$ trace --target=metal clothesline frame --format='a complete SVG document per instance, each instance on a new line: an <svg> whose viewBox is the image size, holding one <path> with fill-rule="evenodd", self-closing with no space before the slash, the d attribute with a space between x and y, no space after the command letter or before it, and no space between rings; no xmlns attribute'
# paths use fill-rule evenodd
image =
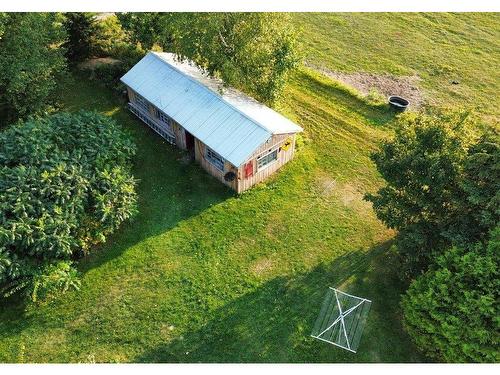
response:
<svg viewBox="0 0 500 375"><path fill-rule="evenodd" d="M329 287L329 289L334 291L336 301L339 312L339 316L326 328L322 330L319 334L315 335L311 334L311 337L326 342L354 353L357 351L351 348L351 344L348 337L346 328L344 318L350 314L354 311L364 303L372 304L372 301L361 297L355 296L332 287ZM344 337L346 341L347 347L339 344L333 341L328 340L320 337L334 327L334 326L340 322L341 323L343 330ZM345 311L343 311L338 297L339 293L346 296L360 301L354 306L350 308ZM339 329L339 340L340 336L342 329ZM365 317L360 317L361 320Z"/></svg>

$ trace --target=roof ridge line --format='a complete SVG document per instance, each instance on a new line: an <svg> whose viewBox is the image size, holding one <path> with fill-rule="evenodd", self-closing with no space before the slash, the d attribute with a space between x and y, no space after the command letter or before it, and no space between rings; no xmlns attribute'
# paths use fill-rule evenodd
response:
<svg viewBox="0 0 500 375"><path fill-rule="evenodd" d="M157 52L149 51L148 54L152 54L154 56L158 59L167 64L179 73L188 78L188 79L204 89L208 91L213 95L217 95L224 103L233 109L253 123L270 133L271 135L278 134L273 132L259 122L252 118L230 103L226 100L225 100L223 96L216 93L211 89L194 78L183 72L165 60L160 57ZM198 66L194 67L201 70ZM214 79L212 76L207 78ZM169 53L167 52L161 52L164 53ZM243 93L244 95L248 95ZM258 102L258 100L257 103L262 104Z"/></svg>

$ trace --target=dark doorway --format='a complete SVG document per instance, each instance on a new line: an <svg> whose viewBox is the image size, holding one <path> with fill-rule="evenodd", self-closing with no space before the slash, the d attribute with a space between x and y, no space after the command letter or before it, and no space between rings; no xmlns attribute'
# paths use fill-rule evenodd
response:
<svg viewBox="0 0 500 375"><path fill-rule="evenodd" d="M186 148L192 156L194 156L195 146L195 139L193 135L187 131L185 129L185 134Z"/></svg>
<svg viewBox="0 0 500 375"><path fill-rule="evenodd" d="M194 137L191 133L186 130L184 130L186 133L186 149L190 150L188 151L194 150Z"/></svg>

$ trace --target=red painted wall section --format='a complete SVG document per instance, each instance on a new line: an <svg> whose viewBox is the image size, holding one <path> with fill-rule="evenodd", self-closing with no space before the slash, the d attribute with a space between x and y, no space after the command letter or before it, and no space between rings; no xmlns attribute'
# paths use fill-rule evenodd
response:
<svg viewBox="0 0 500 375"><path fill-rule="evenodd" d="M245 178L247 178L253 176L253 160L244 165L244 170Z"/></svg>

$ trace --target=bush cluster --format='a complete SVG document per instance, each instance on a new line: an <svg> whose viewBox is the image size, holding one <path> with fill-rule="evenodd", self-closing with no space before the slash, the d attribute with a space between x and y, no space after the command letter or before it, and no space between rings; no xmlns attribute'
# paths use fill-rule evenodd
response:
<svg viewBox="0 0 500 375"><path fill-rule="evenodd" d="M96 66L91 70L88 71L90 79L94 80L118 92L124 90L125 86L120 82L120 78L126 73L144 56L145 52L140 46L135 46L128 44L117 44L109 50L109 54L108 56L118 60L116 63L102 64Z"/></svg>
<svg viewBox="0 0 500 375"><path fill-rule="evenodd" d="M500 227L493 232L487 247L481 243L468 250L454 247L439 257L429 271L415 280L411 285L402 302L405 327L417 344L432 358L449 362L499 362L500 356L498 352L500 316L499 294L500 288Z"/></svg>
<svg viewBox="0 0 500 375"><path fill-rule="evenodd" d="M500 337L500 327L498 302L500 282L499 278L500 212L500 144L498 134L493 130L482 134L478 131L479 125L471 115L463 110L436 114L406 114L400 118L400 125L393 140L385 142L372 157L388 185L366 198L373 203L376 215L390 227L398 230L396 242L403 264L404 276L413 279L402 303L405 327L418 346L432 358L452 362L498 362L498 344Z"/></svg>
<svg viewBox="0 0 500 375"><path fill-rule="evenodd" d="M33 298L44 289L64 290L78 284L71 262L88 251L91 245L103 241L124 221L130 218L136 211L135 181L130 170L131 159L135 152L135 146L119 126L111 119L94 112L81 112L76 114L60 113L40 119L31 119L11 126L0 134L0 282L4 296L22 290Z"/></svg>

